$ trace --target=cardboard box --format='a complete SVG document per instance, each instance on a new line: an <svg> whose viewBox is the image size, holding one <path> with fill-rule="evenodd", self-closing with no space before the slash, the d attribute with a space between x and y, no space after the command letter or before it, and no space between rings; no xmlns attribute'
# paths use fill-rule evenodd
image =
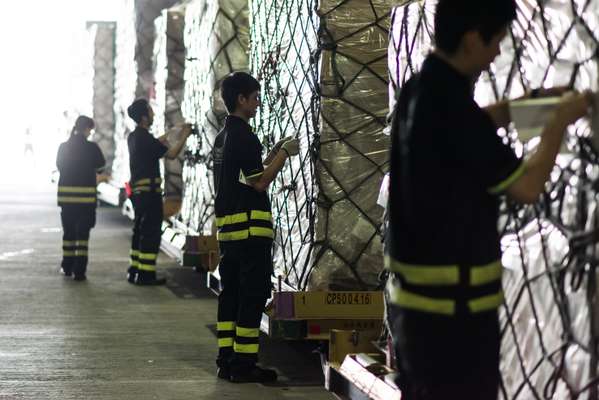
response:
<svg viewBox="0 0 599 400"><path fill-rule="evenodd" d="M193 260L194 265L190 265L193 266L202 267L206 270L211 272L215 270L218 265L220 258L218 242L215 235L202 235L198 236L186 236L185 255L187 260Z"/></svg>

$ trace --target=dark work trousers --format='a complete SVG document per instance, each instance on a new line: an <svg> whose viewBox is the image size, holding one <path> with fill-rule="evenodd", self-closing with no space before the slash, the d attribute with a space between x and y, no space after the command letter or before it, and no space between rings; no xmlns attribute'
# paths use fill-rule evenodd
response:
<svg viewBox="0 0 599 400"><path fill-rule="evenodd" d="M61 266L66 273L73 273L77 276L83 276L86 272L88 260L88 243L91 229L95 226L95 220L96 212L95 208L88 205L75 205L63 205L61 208L61 219L63 231L63 258Z"/></svg>
<svg viewBox="0 0 599 400"><path fill-rule="evenodd" d="M219 354L216 362L219 367L230 367L231 373L240 372L252 368L258 360L259 338L259 328L266 301L270 296L271 292L272 256L272 243L249 239L233 246L221 246L221 256L219 267L222 289L218 299L217 331L218 335Z"/></svg>
<svg viewBox="0 0 599 400"><path fill-rule="evenodd" d="M500 379L499 366L500 335L497 312L483 313L460 318L405 310L387 302L387 319L395 348L399 373L398 384L402 391L402 400L497 400Z"/></svg>
<svg viewBox="0 0 599 400"><path fill-rule="evenodd" d="M163 218L163 212L162 197L160 193L141 193L132 195L135 216L130 254L130 266L128 272L131 274L137 274L140 280L151 280L156 278L156 262L160 246L161 236L161 229Z"/></svg>

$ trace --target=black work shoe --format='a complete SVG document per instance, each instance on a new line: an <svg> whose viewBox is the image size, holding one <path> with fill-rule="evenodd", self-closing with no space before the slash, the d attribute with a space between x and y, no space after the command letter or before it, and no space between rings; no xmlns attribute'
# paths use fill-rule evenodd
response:
<svg viewBox="0 0 599 400"><path fill-rule="evenodd" d="M75 281L84 281L88 278L85 277L87 276L83 274L80 275L76 274L73 279Z"/></svg>
<svg viewBox="0 0 599 400"><path fill-rule="evenodd" d="M64 275L66 277L71 277L72 275L72 271L69 269L61 268L60 271L60 273Z"/></svg>
<svg viewBox="0 0 599 400"><path fill-rule="evenodd" d="M131 272L127 274L127 281L132 284L134 284L135 283L137 274Z"/></svg>
<svg viewBox="0 0 599 400"><path fill-rule="evenodd" d="M254 366L248 370L239 371L231 373L230 381L234 383L269 383L277 381L277 374L274 370L258 367L260 366Z"/></svg>
<svg viewBox="0 0 599 400"><path fill-rule="evenodd" d="M220 379L230 380L231 378L230 368L228 367L218 367L217 370L217 377Z"/></svg>
<svg viewBox="0 0 599 400"><path fill-rule="evenodd" d="M135 281L136 286L137 285L144 286L155 286L164 285L166 282L166 278L145 279L141 279L140 280L139 275Z"/></svg>

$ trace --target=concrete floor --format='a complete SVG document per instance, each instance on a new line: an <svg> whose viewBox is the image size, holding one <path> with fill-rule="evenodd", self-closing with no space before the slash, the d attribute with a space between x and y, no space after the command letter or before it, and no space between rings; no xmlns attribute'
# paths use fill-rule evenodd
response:
<svg viewBox="0 0 599 400"><path fill-rule="evenodd" d="M33 399L167 399L171 400L200 399L332 399L322 386L322 374L316 358L305 344L274 343L263 339L264 358L283 374L281 382L269 387L256 384L235 385L216 379L214 363L216 341L214 333L216 298L201 287L201 275L179 267L164 255L159 257L159 269L172 279L168 287L137 287L127 284L124 278L128 256L130 222L123 219L115 209L102 207L98 211L98 221L90 240L90 262L87 282L79 283L67 279L58 274L61 251L61 233L59 216L53 186L24 187L16 185L0 184L0 330L0 400Z"/></svg>

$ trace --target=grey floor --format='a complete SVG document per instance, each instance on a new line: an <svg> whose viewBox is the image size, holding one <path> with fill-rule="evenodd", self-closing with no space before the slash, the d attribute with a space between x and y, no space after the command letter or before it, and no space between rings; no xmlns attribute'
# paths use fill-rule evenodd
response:
<svg viewBox="0 0 599 400"><path fill-rule="evenodd" d="M29 186L0 184L0 356L0 400L27 399L291 399L309 398L315 400L333 398L322 387L322 374L312 347L304 343L274 343L262 337L264 358L282 373L281 383L268 387L256 384L237 385L217 380L214 368L215 346L214 325L216 298L202 287L202 275L179 267L164 255L159 258L160 270L171 278L168 287L135 287L125 282L124 273L127 264L130 224L113 208L99 208L98 222L90 240L90 262L87 282L77 283L59 276L61 235L59 215L52 187L47 185Z"/></svg>

